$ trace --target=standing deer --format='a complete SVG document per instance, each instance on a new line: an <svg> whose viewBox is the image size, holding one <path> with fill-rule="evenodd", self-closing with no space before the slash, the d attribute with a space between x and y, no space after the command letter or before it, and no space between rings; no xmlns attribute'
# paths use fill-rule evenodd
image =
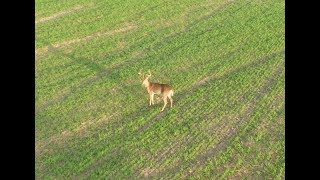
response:
<svg viewBox="0 0 320 180"><path fill-rule="evenodd" d="M154 94L162 95L162 98L164 102L164 105L161 111L162 112L165 108L167 104L167 98L169 98L171 105L172 108L173 104L173 98L172 100L173 92L174 92L172 87L170 85L166 84L153 83L148 81L148 80L151 75L151 73L149 69L149 74L145 75L142 74L141 69L138 74L141 76L142 76L142 84L147 90L149 94L149 106L153 105L154 103Z"/></svg>

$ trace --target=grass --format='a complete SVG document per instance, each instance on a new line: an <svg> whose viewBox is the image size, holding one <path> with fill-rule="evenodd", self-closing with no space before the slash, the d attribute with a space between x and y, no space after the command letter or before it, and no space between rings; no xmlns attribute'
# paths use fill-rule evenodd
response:
<svg viewBox="0 0 320 180"><path fill-rule="evenodd" d="M285 115L284 104L284 1L276 0L259 1L235 0L199 1L193 0L171 1L158 0L154 1L90 1L84 0L56 1L36 0L36 94L35 98L36 150L36 179L103 178L126 179L130 178L201 179L220 179L257 178L284 179L284 119ZM175 88L174 106L161 113L162 101L151 107L148 106L148 96L137 74L141 67L145 72L150 68L152 72L151 81L171 84Z"/></svg>

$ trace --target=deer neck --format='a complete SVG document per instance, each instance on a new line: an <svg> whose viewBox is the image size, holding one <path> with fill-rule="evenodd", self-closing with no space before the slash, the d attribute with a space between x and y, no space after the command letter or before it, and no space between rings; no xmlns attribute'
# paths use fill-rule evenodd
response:
<svg viewBox="0 0 320 180"><path fill-rule="evenodd" d="M145 80L144 83L143 83L145 88L149 89L150 83L148 80Z"/></svg>

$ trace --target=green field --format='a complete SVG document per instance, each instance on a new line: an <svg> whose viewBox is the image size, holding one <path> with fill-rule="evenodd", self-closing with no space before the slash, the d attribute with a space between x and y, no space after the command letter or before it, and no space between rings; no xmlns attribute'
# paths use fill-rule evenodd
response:
<svg viewBox="0 0 320 180"><path fill-rule="evenodd" d="M211 0L207 1L191 0L170 1L166 0L139 0L135 1L123 0L62 0L58 1L46 0L35 0L35 7L35 55L35 83L35 171L36 179L140 179L144 178L169 179L284 179L285 172L285 29L284 0ZM164 112L160 112L163 103L159 97L154 106L149 107L149 98L138 74L141 68L145 73L149 68L152 73L150 82L168 83L174 87L174 105L172 109L169 104Z"/></svg>

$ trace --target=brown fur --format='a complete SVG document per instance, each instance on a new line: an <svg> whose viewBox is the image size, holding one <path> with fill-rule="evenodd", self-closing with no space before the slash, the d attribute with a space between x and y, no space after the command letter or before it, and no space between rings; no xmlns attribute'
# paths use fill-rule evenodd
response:
<svg viewBox="0 0 320 180"><path fill-rule="evenodd" d="M166 84L154 83L148 81L148 79L151 75L150 69L149 71L149 75L143 75L142 74L140 69L139 75L142 75L143 82L142 83L147 90L149 94L149 104L150 106L154 104L154 99L153 101L154 94L162 95L162 98L164 102L164 105L161 111L163 111L167 104L167 98L169 98L171 105L172 108L173 104L173 98L172 100L173 93L173 89L170 85Z"/></svg>

